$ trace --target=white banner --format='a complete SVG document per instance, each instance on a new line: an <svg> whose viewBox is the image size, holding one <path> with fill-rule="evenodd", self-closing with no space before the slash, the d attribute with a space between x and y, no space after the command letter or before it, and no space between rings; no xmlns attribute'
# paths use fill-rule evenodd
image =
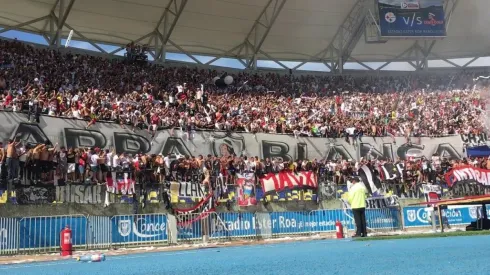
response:
<svg viewBox="0 0 490 275"><path fill-rule="evenodd" d="M275 191L282 191L285 189L293 190L294 189L317 189L318 187L317 179L315 173L311 172L301 172L297 173L289 172L279 172L281 173L273 174L271 173L260 179L264 193L268 194L267 193Z"/></svg>
<svg viewBox="0 0 490 275"><path fill-rule="evenodd" d="M430 157L434 154L452 159L460 159L463 155L463 145L477 142L486 141L487 137L483 135L461 135L442 138L426 138L416 139L409 142L403 137L379 137L375 139L367 136L356 142L357 146L353 146L353 140L347 142L343 139L339 139L315 137L300 137L296 138L292 135L282 135L259 133L255 135L248 133L230 133L214 131L198 131L187 140L185 132L177 130L159 130L154 138L146 131L147 127L133 131L121 127L117 124L98 122L87 130L87 122L82 120L58 118L41 116L39 124L28 123L25 114L8 112L0 112L0 121L2 121L2 131L0 131L0 140L6 140L18 136L22 137L24 142L35 143L46 143L54 144L58 141L60 146L75 148L80 147L97 147L106 149L113 148L118 152L125 152L129 154L145 153L152 154L206 155L227 156L244 154L250 156L258 156L263 159L281 158L285 160L306 159L321 159L336 160L340 158L344 159L375 158L406 159L413 158Z"/></svg>

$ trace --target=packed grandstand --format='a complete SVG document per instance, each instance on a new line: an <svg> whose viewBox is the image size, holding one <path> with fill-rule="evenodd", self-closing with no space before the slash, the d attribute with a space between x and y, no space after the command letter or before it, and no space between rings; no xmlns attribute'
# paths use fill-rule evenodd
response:
<svg viewBox="0 0 490 275"><path fill-rule="evenodd" d="M490 60L488 26L489 0L454 0L34 0L2 1L0 12L0 209L8 209L0 214L0 256L8 254L61 252L66 257L85 249L90 262L95 251L126 253L138 246L178 245L189 242L244 242L303 235L308 239L333 235L340 240L356 229L355 238L409 229L443 229L472 223L467 229L490 228L487 222L490 179L490 148L487 135L490 125L490 76L485 62ZM235 265L233 270L255 270L260 267L253 259ZM187 263L187 273L224 265ZM453 198L473 203L476 196L479 205L444 205ZM337 273L352 265L340 261L327 267ZM154 273L152 265L138 265L139 273ZM400 271L403 263L381 260ZM47 264L60 271L69 262ZM319 255L326 255L324 242L314 242L323 246ZM383 259L393 255L392 247ZM272 265L272 272L281 273L279 269ZM218 252L225 248L213 246Z"/></svg>
<svg viewBox="0 0 490 275"><path fill-rule="evenodd" d="M407 144L420 143L420 139L461 135L480 136L486 129L482 117L486 112L487 99L481 96L487 93L489 81L484 70L465 69L420 73L428 67L429 54L424 43L417 41L409 50L425 54L424 58L416 61L417 73L391 74L379 71L389 63L380 66L376 74L369 70L364 74L358 71L350 75L338 68L345 66L334 45L340 39L337 31L327 49L320 51L325 41L317 41L322 31L308 25L316 34L309 43L294 41L275 43L281 29L290 31L281 11L285 6L285 13L298 12L294 4L283 1L270 1L266 4L233 3L243 9L228 9L227 17L251 15L264 8L251 29L264 37L265 45L251 45L250 31L242 45L219 55L213 49L225 47L217 42L224 40L212 35L195 37L197 52L216 56L209 64L222 57L242 54L248 70L238 71L209 66L170 66L161 61L165 60L164 46L171 50L177 49L193 59L192 55L177 45L190 34L179 29L179 15L185 22L192 13L203 24L208 24L211 15L194 13L202 3L182 1L181 6L170 0L154 31L138 39L119 39L130 34L120 32L124 26L131 30L134 19L123 17L117 25L103 24L113 33L100 39L121 47L113 51L126 50L124 57L93 55L86 51L69 51L70 38L85 40L101 52L107 51L91 40L95 32L87 31L86 37L64 22L84 18L92 13L80 8L78 2L65 6L57 1L51 11L58 7L60 14L41 17L16 27L30 32L41 22L60 19L58 31L50 34L48 47L39 47L12 39L0 41L0 98L2 111L26 114L25 122L39 122L43 117L66 118L86 121L85 129L97 129L97 123L108 123L137 134L147 132L153 138L158 130L179 130L190 136L200 130L258 134L285 134L298 138L303 137L339 139L355 145L365 137L385 137L394 144L398 136ZM257 177L285 170L298 172L309 171L322 172L330 183L343 184L365 163L377 169L382 165L403 163L406 168L400 178L409 183L436 182L455 164L469 164L487 168L485 159L462 160L448 159L442 155L417 159L293 159L287 160L242 154L185 156L116 152L110 148L68 148L61 144L29 144L17 138L6 142L8 148L2 152L2 159L19 159L2 170L2 179L22 180L23 184L70 182L106 182L114 171L126 171L138 182L162 182L197 174L203 179L207 177L224 177L227 184L234 185L234 174L253 170ZM347 55L352 54L352 60L365 67L367 61L383 61L402 44L401 40L386 43L378 36L371 43L356 40L354 30L342 27L348 22L365 28L364 23L347 14L362 14L370 1L345 1L327 18L343 29L345 38L350 37L352 45L345 45ZM278 48L275 57L303 61L288 71L257 71L257 57L269 57L265 50ZM333 73L299 74L296 69L309 61L316 61L320 55L326 56L330 50L330 61L322 61ZM462 52L462 42L450 35L448 39L457 50L447 51L447 58L440 58L449 64ZM109 18L100 14L116 12L104 10L92 20L85 20L76 24L88 30L94 29L97 20L108 23ZM164 19L174 20L177 44L170 40L172 30L162 36L159 29ZM147 5L129 1L135 13L155 14L155 10ZM372 43L387 53L370 52ZM21 10L22 4L11 3L10 10ZM453 15L454 7L448 4L446 18ZM359 41L362 46L357 52L349 48ZM435 53L446 44L433 42ZM473 43L475 52L483 51L479 43ZM271 29L276 19L285 24ZM328 17L315 15L309 19L324 20ZM42 14L48 3L34 10ZM167 45L151 44L152 39L162 41ZM474 30L465 30L469 38L475 36ZM111 7L123 14L126 7ZM270 30L272 35L271 44L265 39ZM320 5L329 10L328 2L304 7ZM61 50L61 38L65 38L65 49ZM304 59L303 51L311 53L309 59ZM462 13L455 13L455 20L461 20ZM234 22L227 27L231 29L241 24ZM254 50L251 60L245 51ZM260 33L261 24L266 27L266 33ZM270 14L272 22L262 22ZM289 41L299 33L290 33ZM149 55L156 62L146 62ZM7 149L15 144L17 150Z"/></svg>
<svg viewBox="0 0 490 275"><path fill-rule="evenodd" d="M486 81L474 82L475 72L456 72L444 75L370 76L324 76L242 72L230 75L234 82L224 87L217 87L212 80L224 72L214 70L183 67L166 67L154 64L128 63L125 59L109 60L89 55L62 53L52 49L37 48L20 42L1 40L0 60L4 65L0 70L2 77L2 108L6 111L27 113L26 121L39 121L40 116L62 117L86 120L88 128L101 121L118 123L122 128L153 133L158 129L179 129L188 132L205 129L255 133L286 134L309 137L343 138L362 141L362 136L381 137L405 137L408 142L411 137L435 137L460 134L480 134L485 130L480 117L486 104L479 94L489 88ZM69 182L105 182L112 172L131 168L131 177L138 182L162 182L197 174L204 178L224 176L224 182L234 185L234 174L252 171L259 177L268 173L276 173L283 170L320 172L330 183L345 184L349 176L354 175L360 166L371 163L367 160L296 160L286 161L248 156L186 156L128 155L98 148L68 148L57 146L19 144L20 169L4 168L3 178L18 179L28 184L53 182L54 176ZM451 165L447 160L446 159L392 160L406 165L404 180L416 189L415 183L424 182L438 182ZM486 162L479 158L471 164L484 168L488 167ZM373 160L372 167L378 167L390 160Z"/></svg>
<svg viewBox="0 0 490 275"><path fill-rule="evenodd" d="M232 74L234 83L221 90L214 85L213 79L224 72L214 70L183 67L167 67L151 64L128 64L122 60L109 60L88 55L64 54L52 49L40 49L18 42L0 41L0 60L11 65L3 67L0 72L4 79L2 100L4 109L39 114L88 120L88 127L97 121L115 121L133 129L137 127L142 129L179 127L185 129L209 129L252 132L285 133L308 136L341 137L348 135L363 136L437 136L482 132L481 110L485 108L485 103L480 97L480 91L487 88L486 81L480 81L476 86L473 80L477 72L457 72L442 75L372 76L322 76L304 75L300 76L274 73L261 74L246 72Z"/></svg>

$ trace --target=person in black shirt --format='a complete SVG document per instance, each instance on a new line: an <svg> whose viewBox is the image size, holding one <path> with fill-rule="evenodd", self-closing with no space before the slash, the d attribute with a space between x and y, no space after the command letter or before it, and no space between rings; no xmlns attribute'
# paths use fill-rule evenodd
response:
<svg viewBox="0 0 490 275"><path fill-rule="evenodd" d="M274 172L273 167L273 165L269 158L266 158L264 165L264 172L265 174L272 173Z"/></svg>
<svg viewBox="0 0 490 275"><path fill-rule="evenodd" d="M213 176L218 176L220 172L221 167L221 163L219 159L220 158L214 157L213 156L212 165Z"/></svg>
<svg viewBox="0 0 490 275"><path fill-rule="evenodd" d="M208 96L206 92L205 94L204 90L203 93L201 97L201 101L203 105L207 105L208 100Z"/></svg>

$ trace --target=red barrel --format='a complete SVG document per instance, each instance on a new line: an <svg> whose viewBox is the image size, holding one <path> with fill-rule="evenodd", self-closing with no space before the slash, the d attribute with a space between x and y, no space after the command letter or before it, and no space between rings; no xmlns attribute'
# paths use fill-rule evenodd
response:
<svg viewBox="0 0 490 275"><path fill-rule="evenodd" d="M60 236L61 256L71 256L73 251L72 250L72 230L67 226L62 230L61 231Z"/></svg>
<svg viewBox="0 0 490 275"><path fill-rule="evenodd" d="M341 239L344 238L343 230L343 226L341 222L337 220L335 224L336 228L336 235L337 239Z"/></svg>

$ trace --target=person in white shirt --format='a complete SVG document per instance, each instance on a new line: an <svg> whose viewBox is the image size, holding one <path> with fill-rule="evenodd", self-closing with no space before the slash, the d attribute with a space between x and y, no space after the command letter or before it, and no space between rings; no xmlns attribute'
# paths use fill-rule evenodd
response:
<svg viewBox="0 0 490 275"><path fill-rule="evenodd" d="M112 162L111 173L114 184L115 183L117 182L117 174L116 174L118 169L120 169L120 160L118 155L114 153L112 157Z"/></svg>
<svg viewBox="0 0 490 275"><path fill-rule="evenodd" d="M99 162L99 157L97 153L96 152L92 152L90 156L90 163L89 161L90 166L90 170L92 174L92 179L95 183L97 181L97 177L99 169L98 160Z"/></svg>
<svg viewBox="0 0 490 275"><path fill-rule="evenodd" d="M170 158L170 154L167 154L164 158L165 171L165 175L168 176L170 175L170 166L171 162Z"/></svg>

